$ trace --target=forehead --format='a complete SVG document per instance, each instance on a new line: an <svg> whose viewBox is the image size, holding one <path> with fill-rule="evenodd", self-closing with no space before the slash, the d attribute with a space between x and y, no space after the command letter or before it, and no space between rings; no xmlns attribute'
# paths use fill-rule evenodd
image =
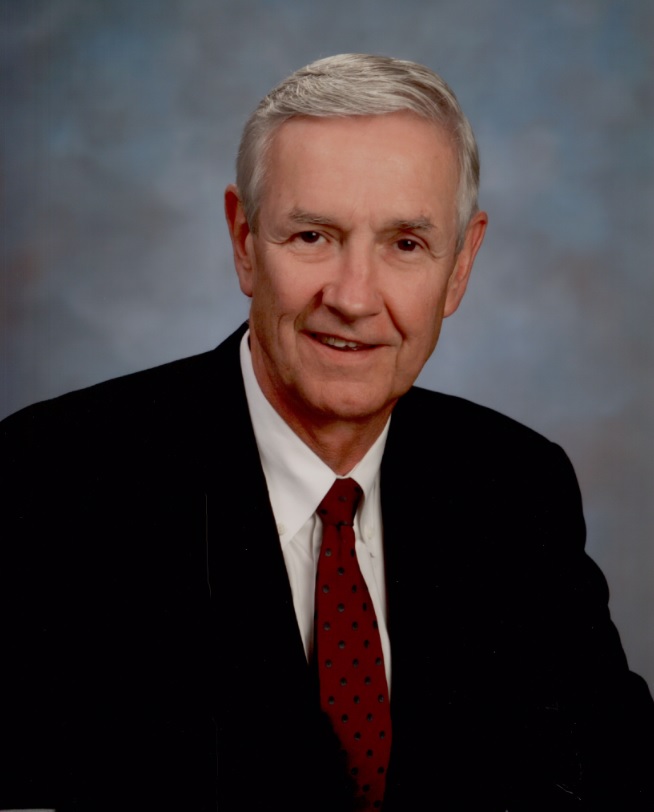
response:
<svg viewBox="0 0 654 812"><path fill-rule="evenodd" d="M440 208L454 206L458 182L458 165L456 152L449 133L441 126L407 111L373 116L355 116L336 118L298 117L285 121L274 134L268 154L266 178L261 204L301 206L311 205L312 201L334 203L337 198L340 207L400 205L404 203L412 209L407 215L416 216L416 208L432 207L438 198Z"/></svg>

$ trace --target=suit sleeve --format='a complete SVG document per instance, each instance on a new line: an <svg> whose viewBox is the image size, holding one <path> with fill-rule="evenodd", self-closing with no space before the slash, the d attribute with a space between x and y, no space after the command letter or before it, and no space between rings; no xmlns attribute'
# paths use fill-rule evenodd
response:
<svg viewBox="0 0 654 812"><path fill-rule="evenodd" d="M599 568L584 550L585 531L579 487L571 464L562 450L555 445L553 464L543 469L553 481L544 483L544 492L552 494L550 504L542 503L543 537L537 540L536 564L547 577L540 579L544 592L541 597L548 611L540 614L534 609L539 627L536 639L547 655L540 661L546 706L540 708L542 718L566 736L560 739L562 759L558 766L571 780L559 782L554 788L584 809L646 810L654 808L654 705L645 681L629 670L616 627L612 622L608 608L609 594L607 583Z"/></svg>

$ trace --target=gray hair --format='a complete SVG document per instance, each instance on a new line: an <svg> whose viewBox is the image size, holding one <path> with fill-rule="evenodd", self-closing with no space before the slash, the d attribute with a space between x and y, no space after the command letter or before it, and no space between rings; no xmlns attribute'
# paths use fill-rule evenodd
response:
<svg viewBox="0 0 654 812"><path fill-rule="evenodd" d="M322 117L365 116L408 111L443 127L453 140L459 162L459 183L457 197L458 230L457 251L462 247L466 229L477 208L479 181L479 154L473 131L452 90L437 74L420 64L383 56L360 54L342 54L321 59L295 72L266 95L246 122L237 156L237 184L249 225L255 231L267 165L267 155L275 132L288 119L299 116Z"/></svg>

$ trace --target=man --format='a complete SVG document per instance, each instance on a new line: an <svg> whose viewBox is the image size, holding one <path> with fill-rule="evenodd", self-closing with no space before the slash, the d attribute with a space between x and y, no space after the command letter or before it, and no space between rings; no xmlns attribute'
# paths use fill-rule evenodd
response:
<svg viewBox="0 0 654 812"><path fill-rule="evenodd" d="M652 702L643 680L630 673L608 612L605 580L583 551L584 529L578 486L562 450L507 418L464 401L411 387L436 344L442 320L458 309L486 229L487 215L477 209L478 160L474 137L450 89L428 68L388 58L344 54L318 61L290 77L264 99L247 123L239 153L236 184L226 190L226 211L240 287L251 300L250 322L213 352L90 388L23 411L2 425L2 454L11 480L6 487L3 568L5 645L0 803L4 808L244 810L457 809L475 810L644 809L651 804Z"/></svg>

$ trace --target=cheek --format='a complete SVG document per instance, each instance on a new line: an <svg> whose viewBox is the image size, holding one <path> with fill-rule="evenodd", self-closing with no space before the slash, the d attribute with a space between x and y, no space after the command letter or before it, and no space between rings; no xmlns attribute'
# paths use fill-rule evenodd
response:
<svg viewBox="0 0 654 812"><path fill-rule="evenodd" d="M304 317L310 309L308 296L299 284L292 284L284 274L280 277L268 273L259 278L252 301L251 318L256 318L261 330L264 329L269 341L288 348L295 342L297 332L302 326Z"/></svg>
<svg viewBox="0 0 654 812"><path fill-rule="evenodd" d="M310 269L304 268L302 273L293 273L291 268L285 268L281 273L269 275L262 290L265 297L262 302L262 307L266 307L280 317L293 320L314 310L320 304L322 293L322 287L316 276L310 273Z"/></svg>
<svg viewBox="0 0 654 812"><path fill-rule="evenodd" d="M418 344L422 343L427 344L433 340L434 334L438 333L442 319L445 300L445 292L442 286L438 288L431 286L424 285L415 288L407 298L407 289L402 290L403 298L399 294L394 298L395 305L389 308L393 318L407 339Z"/></svg>
<svg viewBox="0 0 654 812"><path fill-rule="evenodd" d="M259 261L253 276L253 305L263 317L271 317L285 307L285 300L287 296L284 286L274 268L269 262Z"/></svg>

